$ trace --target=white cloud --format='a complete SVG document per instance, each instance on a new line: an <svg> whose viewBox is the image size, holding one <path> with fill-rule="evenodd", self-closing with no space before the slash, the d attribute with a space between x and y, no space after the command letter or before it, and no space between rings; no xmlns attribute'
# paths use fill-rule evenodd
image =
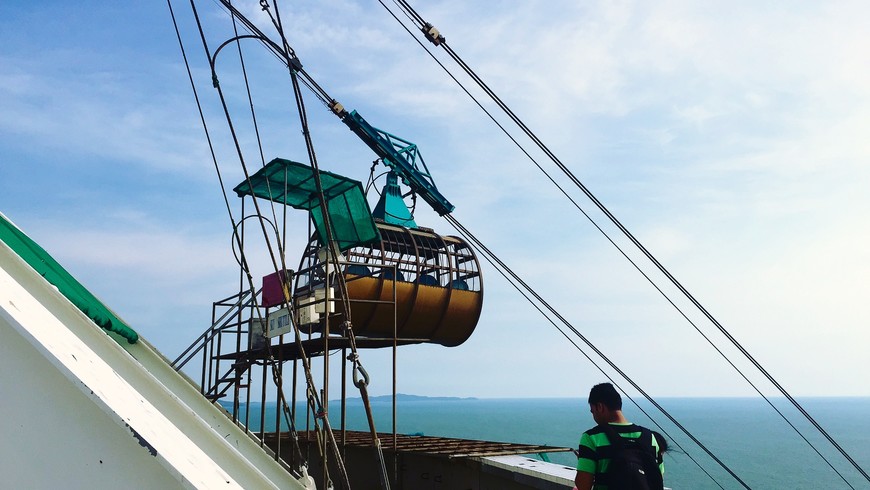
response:
<svg viewBox="0 0 870 490"><path fill-rule="evenodd" d="M57 66L54 53L46 55L46 60L34 61L5 57L4 64L15 68L0 81L0 97L4 100L0 114L0 128L9 136L8 143L46 153L65 154L65 158L58 158L54 164L62 165L80 157L91 159L97 158L119 164L133 163L163 171L182 172L192 177L208 166L209 158L195 116L181 117L194 107L186 93L183 97L162 92L160 87L144 87L139 78L141 74L113 73L97 69L72 77ZM176 68L168 65L169 72Z"/></svg>
<svg viewBox="0 0 870 490"><path fill-rule="evenodd" d="M805 371L787 352L810 353L819 325L837 325L836 335L848 344L839 358L826 360L827 373L854 372L861 362L861 281L868 271L862 227L870 206L864 184L870 177L870 141L866 137L870 95L870 39L864 34L868 8L864 2L778 6L744 2L716 5L676 0L655 3L542 1L518 4L441 1L419 6L421 13L440 28L449 42L636 234L724 317L735 330L784 373ZM359 108L374 125L419 143L442 192L458 204L457 216L505 257L608 348L618 353L624 335L681 334L668 345L667 372L679 373L681 365L707 359L694 337L685 341L682 321L652 305L649 290L603 241L466 99L379 6L339 0L281 5L288 36L311 75L348 108ZM0 78L0 142L4 151L32 154L35 173L50 173L55 164L132 165L133 171L108 185L131 190L174 184L190 199L143 213L125 211L106 221L106 229L52 221L60 206L99 208L118 204L93 201L92 183L70 181L61 192L76 198L74 204L41 203L2 182L4 203L27 203L29 216L46 215L39 234L76 267L131 274L158 285L130 307L163 340L170 336L153 304L184 306L199 301L204 312L221 284L203 285L230 264L229 231L201 215L207 206L186 205L214 200L215 216L225 213L216 191L191 185L199 174L212 181L211 162L176 51L163 52L136 68L109 55L100 61L70 38L64 51L41 50L38 55L3 54ZM287 81L269 57L247 54L268 157L280 155L305 161ZM319 156L328 168L364 180L372 156L313 99L307 99ZM222 164L232 165L234 153L201 61L196 64ZM221 78L235 115L247 110L243 86L231 56L221 60ZM491 288L497 322L508 321L518 302L501 286ZM512 343L485 317L475 348ZM510 389L507 382L486 393L472 392L490 384L474 379L450 394L499 395ZM705 375L722 371L715 363L687 382L686 392L709 394ZM792 381L805 393L828 392L821 375ZM247 158L256 154L249 122L238 123ZM242 4L268 33L268 22L255 0ZM479 370L508 351L495 346L476 361ZM570 395L576 387L540 386L541 394ZM429 211L419 212L443 233L453 233ZM444 352L460 363L470 350ZM832 341L817 342L825 353L837 351ZM428 378L413 386L448 387ZM227 186L239 179L239 170L228 171ZM53 163L46 154L59 152L69 157ZM836 384L831 393L862 389ZM211 9L208 22L226 19ZM662 390L673 389L660 380L649 380ZM152 202L173 200L153 192ZM73 61L56 66L63 54ZM554 370L566 366L553 358Z"/></svg>

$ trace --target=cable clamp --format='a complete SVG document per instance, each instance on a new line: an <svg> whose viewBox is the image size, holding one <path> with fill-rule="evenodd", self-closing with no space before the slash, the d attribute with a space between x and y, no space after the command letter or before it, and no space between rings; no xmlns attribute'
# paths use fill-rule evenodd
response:
<svg viewBox="0 0 870 490"><path fill-rule="evenodd" d="M431 24L427 22L421 30L425 35L428 40L437 46L446 41L445 37L441 35L437 28L436 28Z"/></svg>
<svg viewBox="0 0 870 490"><path fill-rule="evenodd" d="M297 56L291 54L291 55L288 62L290 68L297 72L302 70L303 66L301 62Z"/></svg>
<svg viewBox="0 0 870 490"><path fill-rule="evenodd" d="M329 109L336 115L342 117L346 112L342 104L334 99L331 99L328 105Z"/></svg>

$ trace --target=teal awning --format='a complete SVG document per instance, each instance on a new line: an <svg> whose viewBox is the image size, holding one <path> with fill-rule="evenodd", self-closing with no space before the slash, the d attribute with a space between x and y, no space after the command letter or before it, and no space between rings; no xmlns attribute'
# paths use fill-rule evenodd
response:
<svg viewBox="0 0 870 490"><path fill-rule="evenodd" d="M314 177L314 171L310 166L277 157L250 177L250 186L247 179L233 189L239 197L250 195L288 205L297 209L309 210L322 244L328 241ZM332 228L332 236L341 251L357 246L381 240L359 181L325 171L319 171L320 178Z"/></svg>
<svg viewBox="0 0 870 490"><path fill-rule="evenodd" d="M69 273L39 245L31 239L22 231L0 214L0 238L6 244L29 265L53 285L72 303L101 328L114 332L123 337L131 344L138 342L138 334L112 312Z"/></svg>

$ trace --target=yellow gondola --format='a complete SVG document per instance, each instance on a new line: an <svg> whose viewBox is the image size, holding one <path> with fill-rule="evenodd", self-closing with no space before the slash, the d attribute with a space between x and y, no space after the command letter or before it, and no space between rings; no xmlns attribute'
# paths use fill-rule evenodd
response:
<svg viewBox="0 0 870 490"><path fill-rule="evenodd" d="M375 338L393 338L394 332L400 340L435 343L447 346L456 346L468 339L479 321L483 300L483 287L479 263L471 247L459 237L441 236L426 228L411 229L378 221L376 225L382 240L373 244L347 249L339 262L347 285L352 329L357 336ZM315 234L303 255L294 290L294 303L302 306L311 298L325 297L324 279L326 272L325 255ZM329 319L331 331L336 331L346 317L343 302L335 301L334 312ZM320 331L325 323L323 318L309 317L309 326ZM337 285L333 279L331 297L338 297Z"/></svg>

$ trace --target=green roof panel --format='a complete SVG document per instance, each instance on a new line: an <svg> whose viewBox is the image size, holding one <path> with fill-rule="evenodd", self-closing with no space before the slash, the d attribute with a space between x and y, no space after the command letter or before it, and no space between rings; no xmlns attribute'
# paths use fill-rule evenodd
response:
<svg viewBox="0 0 870 490"><path fill-rule="evenodd" d="M65 297L101 328L114 332L123 337L131 344L138 341L139 335L99 300L67 271L47 252L20 229L0 214L0 239L5 243L28 264L51 284L55 286Z"/></svg>
<svg viewBox="0 0 870 490"><path fill-rule="evenodd" d="M250 195L309 211L322 244L328 242L312 167L286 159L276 158L247 179L233 188L239 197ZM343 176L320 170L320 178L332 228L332 235L340 250L381 240L360 182Z"/></svg>

